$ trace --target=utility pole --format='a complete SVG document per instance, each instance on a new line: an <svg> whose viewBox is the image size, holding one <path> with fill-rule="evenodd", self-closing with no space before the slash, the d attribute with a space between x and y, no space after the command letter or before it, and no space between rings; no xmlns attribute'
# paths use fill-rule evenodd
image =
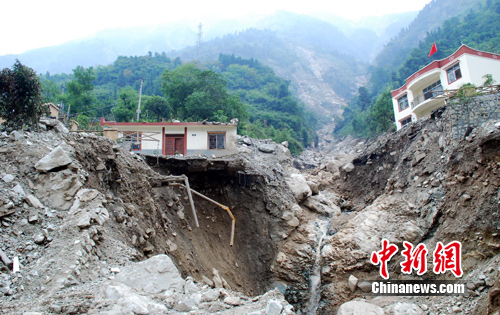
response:
<svg viewBox="0 0 500 315"><path fill-rule="evenodd" d="M202 24L200 23L198 27L197 42L197 60L199 61L201 57L202 51L203 35L202 28Z"/></svg>
<svg viewBox="0 0 500 315"><path fill-rule="evenodd" d="M63 119L64 122L64 115L62 111L64 110L64 105L63 101L61 101L60 108L60 113L57 118L59 119ZM61 86L62 95L64 95L65 94L65 90L66 86L64 82ZM69 116L69 113L68 114Z"/></svg>
<svg viewBox="0 0 500 315"><path fill-rule="evenodd" d="M69 126L70 114L70 109L71 105L69 104L68 103L68 108L66 122L66 126Z"/></svg>
<svg viewBox="0 0 500 315"><path fill-rule="evenodd" d="M137 113L137 122L139 122L140 115L141 111L141 102L142 90L143 82L143 78L139 79L141 80L140 82L139 99Z"/></svg>

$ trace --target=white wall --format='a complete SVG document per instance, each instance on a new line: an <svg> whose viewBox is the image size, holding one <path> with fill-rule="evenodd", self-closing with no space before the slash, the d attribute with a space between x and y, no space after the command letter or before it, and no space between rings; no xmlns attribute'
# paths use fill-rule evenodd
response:
<svg viewBox="0 0 500 315"><path fill-rule="evenodd" d="M400 112L399 109L398 99L402 97L404 93L399 96L400 97L394 98L393 99L393 108L395 115L395 119L397 126L398 131L401 127L400 120L401 120L411 115L412 115L411 102L412 101L414 97L412 92L410 91L412 90L407 90L408 105L410 105L406 109Z"/></svg>
<svg viewBox="0 0 500 315"><path fill-rule="evenodd" d="M482 86L485 80L482 77L487 74L492 74L497 83L500 82L500 59L494 59L468 54L466 54L451 62L442 68L443 70L441 77L442 82L444 87L448 89L457 89L467 83L471 83L477 86L477 87ZM459 60L462 78L453 82L449 85L446 70L458 62Z"/></svg>
<svg viewBox="0 0 500 315"><path fill-rule="evenodd" d="M208 132L226 132L226 149L232 149L236 148L237 135L237 131L236 126L228 125L206 125L202 126L188 126L187 139L188 150L208 150Z"/></svg>
<svg viewBox="0 0 500 315"><path fill-rule="evenodd" d="M178 135L180 134L184 135L186 126L165 126L165 133L166 135L170 134L174 134ZM162 130L163 126L160 126L159 129L160 133ZM190 127L188 125L188 131Z"/></svg>
<svg viewBox="0 0 500 315"><path fill-rule="evenodd" d="M495 59L488 58L472 55L466 55L467 63L467 78L469 78L470 82L478 86L482 86L485 80L482 77L487 74L492 74L493 78L497 81L497 84L500 83L500 59Z"/></svg>
<svg viewBox="0 0 500 315"><path fill-rule="evenodd" d="M155 152L161 155L163 146L162 141L162 129L165 128L165 135L173 134L178 135L184 135L186 126L187 128L187 148L188 153L199 154L205 154L212 153L216 154L237 150L237 127L233 125L191 125L169 126L157 125L153 126L141 125L131 125L119 126L111 126L121 131L130 131L143 132L141 151L148 151L145 153L151 153ZM226 137L225 150L208 150L208 132L226 132ZM155 139L159 141L151 140Z"/></svg>

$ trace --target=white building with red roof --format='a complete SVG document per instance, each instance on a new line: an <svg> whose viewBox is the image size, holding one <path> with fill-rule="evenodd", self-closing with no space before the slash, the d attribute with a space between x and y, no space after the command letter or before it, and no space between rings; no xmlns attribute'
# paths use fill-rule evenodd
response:
<svg viewBox="0 0 500 315"><path fill-rule="evenodd" d="M104 128L104 133L114 140L130 142L132 151L139 153L159 155L173 155L180 154L187 156L199 154L221 156L232 154L237 152L237 120L233 120L229 123L207 122L119 122L107 121L101 117L100 125ZM116 134L111 136L111 129Z"/></svg>
<svg viewBox="0 0 500 315"><path fill-rule="evenodd" d="M483 76L487 74L491 74L495 80L500 80L500 55L473 49L463 44L456 52L444 59L434 61L410 76L401 88L391 91L392 95L395 119L398 130L410 122L429 117L434 110L444 105L446 97L447 91L455 90L468 83L474 84L476 86L481 86L485 80Z"/></svg>

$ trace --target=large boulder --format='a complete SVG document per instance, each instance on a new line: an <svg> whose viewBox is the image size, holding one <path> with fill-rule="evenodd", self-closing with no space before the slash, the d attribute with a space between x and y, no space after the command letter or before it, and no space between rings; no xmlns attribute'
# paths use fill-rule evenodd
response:
<svg viewBox="0 0 500 315"><path fill-rule="evenodd" d="M308 198L304 201L303 206L314 212L321 214L325 214L333 216L337 216L341 214L341 208L335 204L327 198L322 193L312 196Z"/></svg>
<svg viewBox="0 0 500 315"><path fill-rule="evenodd" d="M335 173L339 171L340 167L342 166L342 162L339 161L334 159L335 160L331 160L326 163L326 170L331 173Z"/></svg>
<svg viewBox="0 0 500 315"><path fill-rule="evenodd" d="M266 307L266 311L265 309L267 315L278 315L282 313L283 306L278 299L272 299L267 303Z"/></svg>
<svg viewBox="0 0 500 315"><path fill-rule="evenodd" d="M354 169L355 167L353 163L351 162L350 162L346 164L342 167L342 171L343 170L347 173L351 173Z"/></svg>
<svg viewBox="0 0 500 315"><path fill-rule="evenodd" d="M67 210L73 205L73 198L83 185L80 181L80 177L69 169L67 169L60 172L51 172L39 174L39 181L36 186L37 196L45 205L58 209Z"/></svg>
<svg viewBox="0 0 500 315"><path fill-rule="evenodd" d="M106 198L102 193L94 189L80 189L75 197L75 201L69 210L69 215L72 218L64 223L69 226L73 225L83 229L90 227L92 225L102 225L110 218L109 213L104 205Z"/></svg>
<svg viewBox="0 0 500 315"><path fill-rule="evenodd" d="M381 239L387 239L390 243L399 244L405 241L415 244L420 240L425 231L421 226L421 219L418 212L413 211L407 200L405 200L398 196L388 195L390 196L383 195L375 200L371 205L357 212L346 222L342 226L331 238L326 239L321 254L324 260L325 264L330 266L332 271L332 276L341 272L348 272L368 266L371 270L376 271L378 267L372 265L368 259L373 251L379 251L381 247ZM340 221L332 219L332 225L337 227Z"/></svg>
<svg viewBox="0 0 500 315"><path fill-rule="evenodd" d="M264 153L272 153L276 151L276 145L274 144L260 144L258 147L259 151L260 151Z"/></svg>
<svg viewBox="0 0 500 315"><path fill-rule="evenodd" d="M307 183L309 186L311 190L313 195L317 195L320 191L319 186L316 182L311 181L307 181Z"/></svg>
<svg viewBox="0 0 500 315"><path fill-rule="evenodd" d="M95 296L95 300L96 304L109 305L113 305L109 312L112 314L163 314L167 312L167 308L162 304L157 303L150 298L139 294L129 287L123 284L117 283L103 285L99 288Z"/></svg>
<svg viewBox="0 0 500 315"><path fill-rule="evenodd" d="M290 188L297 202L300 203L312 195L312 191L307 182L304 176L300 174L293 174L288 178L287 177L286 182Z"/></svg>
<svg viewBox="0 0 500 315"><path fill-rule="evenodd" d="M185 281L182 279L180 274L173 262L167 255L158 255L152 257L145 261L123 268L116 276L115 281L122 283L136 290L152 294L158 294L165 291L170 290L181 292Z"/></svg>
<svg viewBox="0 0 500 315"><path fill-rule="evenodd" d="M41 119L40 122L43 126L44 125L49 128L54 129L58 132L61 133L65 134L69 133L69 131L64 125L62 122L56 119L48 119L44 118L46 119Z"/></svg>
<svg viewBox="0 0 500 315"><path fill-rule="evenodd" d="M54 149L47 155L38 161L35 165L36 169L41 172L47 172L51 171L55 169L61 168L71 164L72 160L60 145Z"/></svg>
<svg viewBox="0 0 500 315"><path fill-rule="evenodd" d="M343 303L337 311L337 315L383 315L385 314L382 308L376 305L362 301L348 301L350 302Z"/></svg>
<svg viewBox="0 0 500 315"><path fill-rule="evenodd" d="M386 310L388 310L388 311L392 309L394 315L419 315L423 314L423 310L417 305L413 303L403 302L398 302L394 304L389 306L388 306Z"/></svg>

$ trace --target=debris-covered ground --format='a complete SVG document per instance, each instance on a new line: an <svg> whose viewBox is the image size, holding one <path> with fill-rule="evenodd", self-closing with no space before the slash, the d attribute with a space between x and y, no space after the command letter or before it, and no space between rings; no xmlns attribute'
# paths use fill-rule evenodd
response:
<svg viewBox="0 0 500 315"><path fill-rule="evenodd" d="M238 219L234 247L229 246L230 219L224 211L195 199L201 227L195 228L185 192L177 187L152 187L151 183L163 177L148 166L141 157L121 150L117 144L108 139L86 134L71 134L52 129L41 133L15 133L0 136L1 178L1 249L7 259L0 272L1 308L3 314L18 314L26 312L73 314L164 314L194 311L199 314L243 314L265 312L272 314L292 314L293 308L278 290L271 290L269 269L278 243L274 244L273 238L282 238L265 218L251 218L245 223L239 211L252 208L248 200L244 200L246 208L239 210L239 203L230 205ZM249 183L246 189L265 195L260 203L266 213L277 204L282 204L292 193L268 196L274 192L255 187L256 183ZM11 272L15 259L19 260L19 272ZM268 226L268 230L254 228L260 224ZM264 179L276 181L277 173ZM249 229L258 230L253 236L247 235ZM193 186L206 193L208 188ZM211 196L215 200L220 191Z"/></svg>
<svg viewBox="0 0 500 315"><path fill-rule="evenodd" d="M306 178L317 183L326 190L338 194L338 205L341 209L341 215L332 219L332 232L325 238L321 253L322 260L322 295L320 311L326 314L334 313L345 301L360 300L366 303L348 303L338 314L349 314L348 309L354 304L361 314L371 308L378 314L494 314L498 311L499 253L500 221L498 215L500 177L500 124L495 121L490 121L475 129L465 138L455 138L440 121L431 121L416 122L404 130L380 137L367 143L346 139L349 144L339 157L352 157L351 162L339 161L329 154L317 167L307 170ZM450 271L438 276L434 273L432 252L438 241L445 244L458 240L462 245L462 266L464 274L460 279L466 283L466 294L459 296L433 297L376 297L365 294L372 291L368 280L381 279L378 266L374 266L370 261L371 252L380 250L383 238L403 249L403 241L416 245L422 243L430 250L427 259L427 273L421 276L402 274L400 264L404 258L399 252L389 263L390 280L417 279L456 279ZM340 145L332 142L329 147Z"/></svg>
<svg viewBox="0 0 500 315"><path fill-rule="evenodd" d="M368 141L350 138L336 140L326 133L319 147L293 159L285 144L243 137L239 139L239 154L220 158L200 156L183 158L133 155L110 140L92 135L69 133L55 122L48 121L43 124L48 131L0 134L0 251L0 308L4 314L38 313L43 314L295 314L417 314L493 314L498 310L500 227L499 216L500 129L494 121L477 128L464 139L454 138L440 122L430 121L415 123L405 130ZM383 238L402 248L403 241L435 248L438 242L460 241L462 245L462 265L468 293L461 296L431 297L377 297L367 294L371 288L367 281L379 279L378 267L370 263L371 252L379 250ZM236 220L234 242L231 247L231 219L226 209L198 196L193 197L199 224L197 228L186 190L180 186L160 185L167 176L187 175L192 189L229 208ZM439 276L432 272L432 259L428 260L428 272L422 277L401 274L402 255L397 254L389 263L390 279L453 279L449 272Z"/></svg>

